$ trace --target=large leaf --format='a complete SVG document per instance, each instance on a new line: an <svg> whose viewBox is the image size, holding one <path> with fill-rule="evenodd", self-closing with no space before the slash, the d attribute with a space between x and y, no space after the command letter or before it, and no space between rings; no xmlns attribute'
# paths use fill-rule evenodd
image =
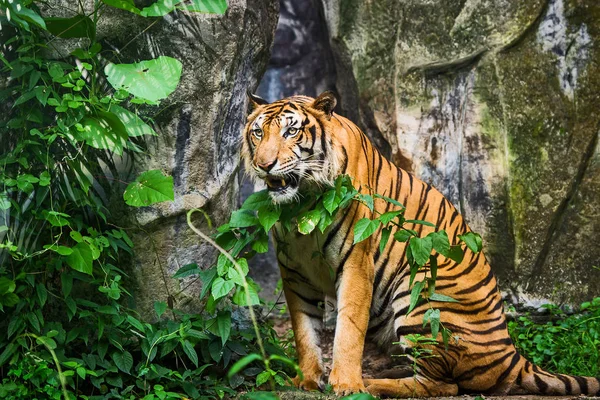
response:
<svg viewBox="0 0 600 400"><path fill-rule="evenodd" d="M136 14L140 14L140 10L136 7L135 8L134 1L132 0L102 0L102 2L113 7L129 11Z"/></svg>
<svg viewBox="0 0 600 400"><path fill-rule="evenodd" d="M157 136L156 132L147 124L140 118L135 114L131 112L126 109L115 104L111 106L110 110L117 116L122 123L129 137L134 137L146 135L150 135Z"/></svg>
<svg viewBox="0 0 600 400"><path fill-rule="evenodd" d="M354 227L354 242L355 244L360 242L371 236L377 229L380 223L380 220L372 220L368 218L363 218L357 222Z"/></svg>
<svg viewBox="0 0 600 400"><path fill-rule="evenodd" d="M67 256L66 259L67 264L72 268L77 271L88 274L92 275L93 261L93 254L91 249L89 245L85 242L81 242L71 248L72 253Z"/></svg>
<svg viewBox="0 0 600 400"><path fill-rule="evenodd" d="M467 246L470 250L476 253L481 251L482 249L482 239L480 235L476 233L472 232L468 232L466 233L458 236Z"/></svg>
<svg viewBox="0 0 600 400"><path fill-rule="evenodd" d="M108 112L99 112L94 115L88 115L82 119L83 130L75 132L74 136L79 140L85 141L86 144L95 148L109 150L121 156L127 140L127 133L123 124L115 114Z"/></svg>
<svg viewBox="0 0 600 400"><path fill-rule="evenodd" d="M123 353L116 352L112 354L112 358L117 368L126 373L129 374L133 365L133 359L132 354L127 351L121 352Z"/></svg>
<svg viewBox="0 0 600 400"><path fill-rule="evenodd" d="M123 195L126 204L133 206L146 206L160 202L174 200L173 177L163 175L161 171L157 170L151 170L140 174L136 180L129 184Z"/></svg>
<svg viewBox="0 0 600 400"><path fill-rule="evenodd" d="M258 210L258 218L260 223L263 227L267 233L272 227L279 219L282 211L281 208L272 206L274 207L264 207Z"/></svg>
<svg viewBox="0 0 600 400"><path fill-rule="evenodd" d="M224 14L227 9L227 0L190 0L186 1L184 5L177 7L177 8L193 12L199 12L219 14L221 15Z"/></svg>
<svg viewBox="0 0 600 400"><path fill-rule="evenodd" d="M123 89L137 97L154 102L165 98L171 94L176 88L179 82L182 70L182 66L181 62L173 58L165 56L161 56L155 59L132 64L109 64L105 67L104 71L110 84L116 89Z"/></svg>
<svg viewBox="0 0 600 400"><path fill-rule="evenodd" d="M198 356L196 351L195 350L193 345L187 340L183 340L181 343L184 352L188 357L194 364L197 368L198 366Z"/></svg>
<svg viewBox="0 0 600 400"><path fill-rule="evenodd" d="M50 33L61 38L93 38L95 35L95 25L91 19L84 15L77 15L70 18L51 17L45 18L47 28Z"/></svg>
<svg viewBox="0 0 600 400"><path fill-rule="evenodd" d="M182 0L157 0L156 2L149 6L142 9L140 14L145 17L161 17L169 13L175 9L175 6L182 2Z"/></svg>
<svg viewBox="0 0 600 400"><path fill-rule="evenodd" d="M410 239L409 246L415 261L419 266L423 266L429 261L429 257L431 253L432 249L432 241L430 237L420 238L415 236Z"/></svg>
<svg viewBox="0 0 600 400"><path fill-rule="evenodd" d="M301 214L298 218L298 231L302 234L306 235L311 233L315 228L318 224L321 216L320 210L312 210Z"/></svg>

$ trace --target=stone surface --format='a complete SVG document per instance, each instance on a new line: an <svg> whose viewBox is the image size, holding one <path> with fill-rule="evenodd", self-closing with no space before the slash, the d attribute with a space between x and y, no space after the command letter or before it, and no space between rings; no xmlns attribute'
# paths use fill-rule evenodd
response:
<svg viewBox="0 0 600 400"><path fill-rule="evenodd" d="M239 154L238 144L246 115L246 89L256 87L267 63L278 15L277 1L247 0L229 0L226 14L222 16L197 13L174 12L161 19L145 19L119 10L107 9L106 22L99 27L99 36L107 49L118 49L121 62L130 62L166 55L176 58L183 63L183 73L177 90L161 104L161 112L154 118L159 135L149 146L150 158L140 157L136 170L160 169L174 177L175 201L129 211L137 228L133 235L136 251L131 278L138 286L134 294L137 309L145 318L154 318L153 303L162 300L182 310L200 311L199 282L191 277L182 281L170 277L183 265L196 261L204 269L215 261L215 250L203 243L186 225L186 212L194 208L203 208L217 226L227 220L237 203ZM208 232L207 225L197 213L196 225Z"/></svg>
<svg viewBox="0 0 600 400"><path fill-rule="evenodd" d="M600 4L590 1L564 0L534 0L526 2L512 0L410 1L332 0L323 3L336 65L336 87L347 104L347 96L355 96L360 115L373 115L374 127L367 132L380 132L390 146L393 161L441 190L464 214L472 227L483 235L488 256L505 292L514 295L513 300L536 305L547 300L576 303L600 294L600 271L593 267L600 265L600 248L595 245L600 231L600 187L598 137L600 126Z"/></svg>

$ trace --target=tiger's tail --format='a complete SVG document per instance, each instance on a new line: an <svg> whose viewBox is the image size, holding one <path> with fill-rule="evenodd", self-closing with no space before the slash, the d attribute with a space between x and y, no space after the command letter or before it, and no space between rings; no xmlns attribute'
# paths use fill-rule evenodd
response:
<svg viewBox="0 0 600 400"><path fill-rule="evenodd" d="M551 395L577 395L600 396L600 379L592 377L572 376L547 372L530 362L526 360L509 394L528 394Z"/></svg>

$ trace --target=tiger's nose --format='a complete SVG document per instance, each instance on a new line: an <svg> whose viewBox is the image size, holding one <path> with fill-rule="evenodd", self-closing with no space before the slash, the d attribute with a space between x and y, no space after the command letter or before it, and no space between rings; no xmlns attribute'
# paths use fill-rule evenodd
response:
<svg viewBox="0 0 600 400"><path fill-rule="evenodd" d="M276 162L276 160L271 160L273 161L269 161L262 163L258 162L257 165L260 168L266 172L268 172L272 169Z"/></svg>

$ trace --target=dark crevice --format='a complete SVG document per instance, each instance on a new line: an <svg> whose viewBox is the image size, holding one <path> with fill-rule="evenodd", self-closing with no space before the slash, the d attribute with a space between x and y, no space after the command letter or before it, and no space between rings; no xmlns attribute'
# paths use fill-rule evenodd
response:
<svg viewBox="0 0 600 400"><path fill-rule="evenodd" d="M530 279L534 278L540 275L542 271L554 242L558 235L559 229L562 225L565 217L566 211L577 193L580 185L588 169L596 149L598 142L598 138L600 135L600 126L596 133L590 141L586 149L573 182L567 194L558 207L553 217L545 238L543 246L536 260L530 275Z"/></svg>

